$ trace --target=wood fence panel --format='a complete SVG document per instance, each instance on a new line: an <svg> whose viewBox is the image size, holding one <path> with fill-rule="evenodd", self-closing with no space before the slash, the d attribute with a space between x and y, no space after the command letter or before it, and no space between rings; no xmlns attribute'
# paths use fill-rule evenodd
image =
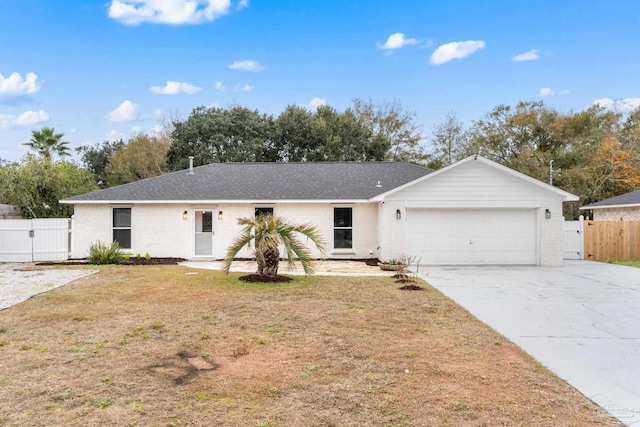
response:
<svg viewBox="0 0 640 427"><path fill-rule="evenodd" d="M640 221L585 221L584 231L585 245L584 253L587 260L601 261L605 262L609 261L640 260Z"/></svg>

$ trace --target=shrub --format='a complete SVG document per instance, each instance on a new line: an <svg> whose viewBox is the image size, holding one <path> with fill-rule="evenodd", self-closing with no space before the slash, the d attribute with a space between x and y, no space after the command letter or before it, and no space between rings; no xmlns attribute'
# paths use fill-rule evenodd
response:
<svg viewBox="0 0 640 427"><path fill-rule="evenodd" d="M123 253L118 243L114 241L108 246L100 241L90 244L88 262L92 264L119 264L123 258Z"/></svg>

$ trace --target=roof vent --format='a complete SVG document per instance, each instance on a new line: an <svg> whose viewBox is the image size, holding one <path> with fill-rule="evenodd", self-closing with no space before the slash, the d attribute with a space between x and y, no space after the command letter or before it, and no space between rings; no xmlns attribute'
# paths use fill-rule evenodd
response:
<svg viewBox="0 0 640 427"><path fill-rule="evenodd" d="M383 187L382 186L380 181L378 179L376 187L379 188Z"/></svg>
<svg viewBox="0 0 640 427"><path fill-rule="evenodd" d="M193 162L194 156L189 156L189 169L188 173L189 175L193 175L194 174L193 167Z"/></svg>

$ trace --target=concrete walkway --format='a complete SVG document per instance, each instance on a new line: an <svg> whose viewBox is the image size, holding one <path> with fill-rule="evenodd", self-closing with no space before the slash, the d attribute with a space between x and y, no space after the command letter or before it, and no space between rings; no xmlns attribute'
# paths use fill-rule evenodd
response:
<svg viewBox="0 0 640 427"><path fill-rule="evenodd" d="M396 272L382 271L378 266L369 266L361 261L355 261L342 260L338 261L315 261L316 275L325 276L393 276ZM217 270L222 270L223 266L223 261L186 261L179 264L187 267L194 268ZM257 269L257 265L255 261L234 261L231 265L231 272L243 272L254 273ZM294 269L289 269L286 262L281 261L279 265L279 274L296 275L305 275L302 268L297 262Z"/></svg>
<svg viewBox="0 0 640 427"><path fill-rule="evenodd" d="M515 343L559 376L627 425L640 426L640 269L609 264L586 261L565 261L565 266L559 267L421 267L421 276L432 285L464 307L481 320Z"/></svg>

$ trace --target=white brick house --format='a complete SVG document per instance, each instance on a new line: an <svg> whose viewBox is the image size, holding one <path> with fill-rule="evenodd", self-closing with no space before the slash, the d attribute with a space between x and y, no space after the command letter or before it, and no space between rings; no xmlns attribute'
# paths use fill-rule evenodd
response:
<svg viewBox="0 0 640 427"><path fill-rule="evenodd" d="M497 264L562 265L562 201L578 200L578 197L478 156L473 156L435 172L415 165L390 162L331 163L237 163L211 164L66 199L60 202L74 204L73 257L85 257L92 242L117 240L127 251L159 257L179 257L189 259L221 259L240 230L236 218L256 215L261 212L273 213L298 223L314 223L328 242L327 257L349 259L378 258L384 260L404 255L420 257L422 264L459 265ZM248 248L240 257L251 257Z"/></svg>
<svg viewBox="0 0 640 427"><path fill-rule="evenodd" d="M640 190L607 199L581 207L584 210L592 210L593 214L593 220L600 221L640 221Z"/></svg>

